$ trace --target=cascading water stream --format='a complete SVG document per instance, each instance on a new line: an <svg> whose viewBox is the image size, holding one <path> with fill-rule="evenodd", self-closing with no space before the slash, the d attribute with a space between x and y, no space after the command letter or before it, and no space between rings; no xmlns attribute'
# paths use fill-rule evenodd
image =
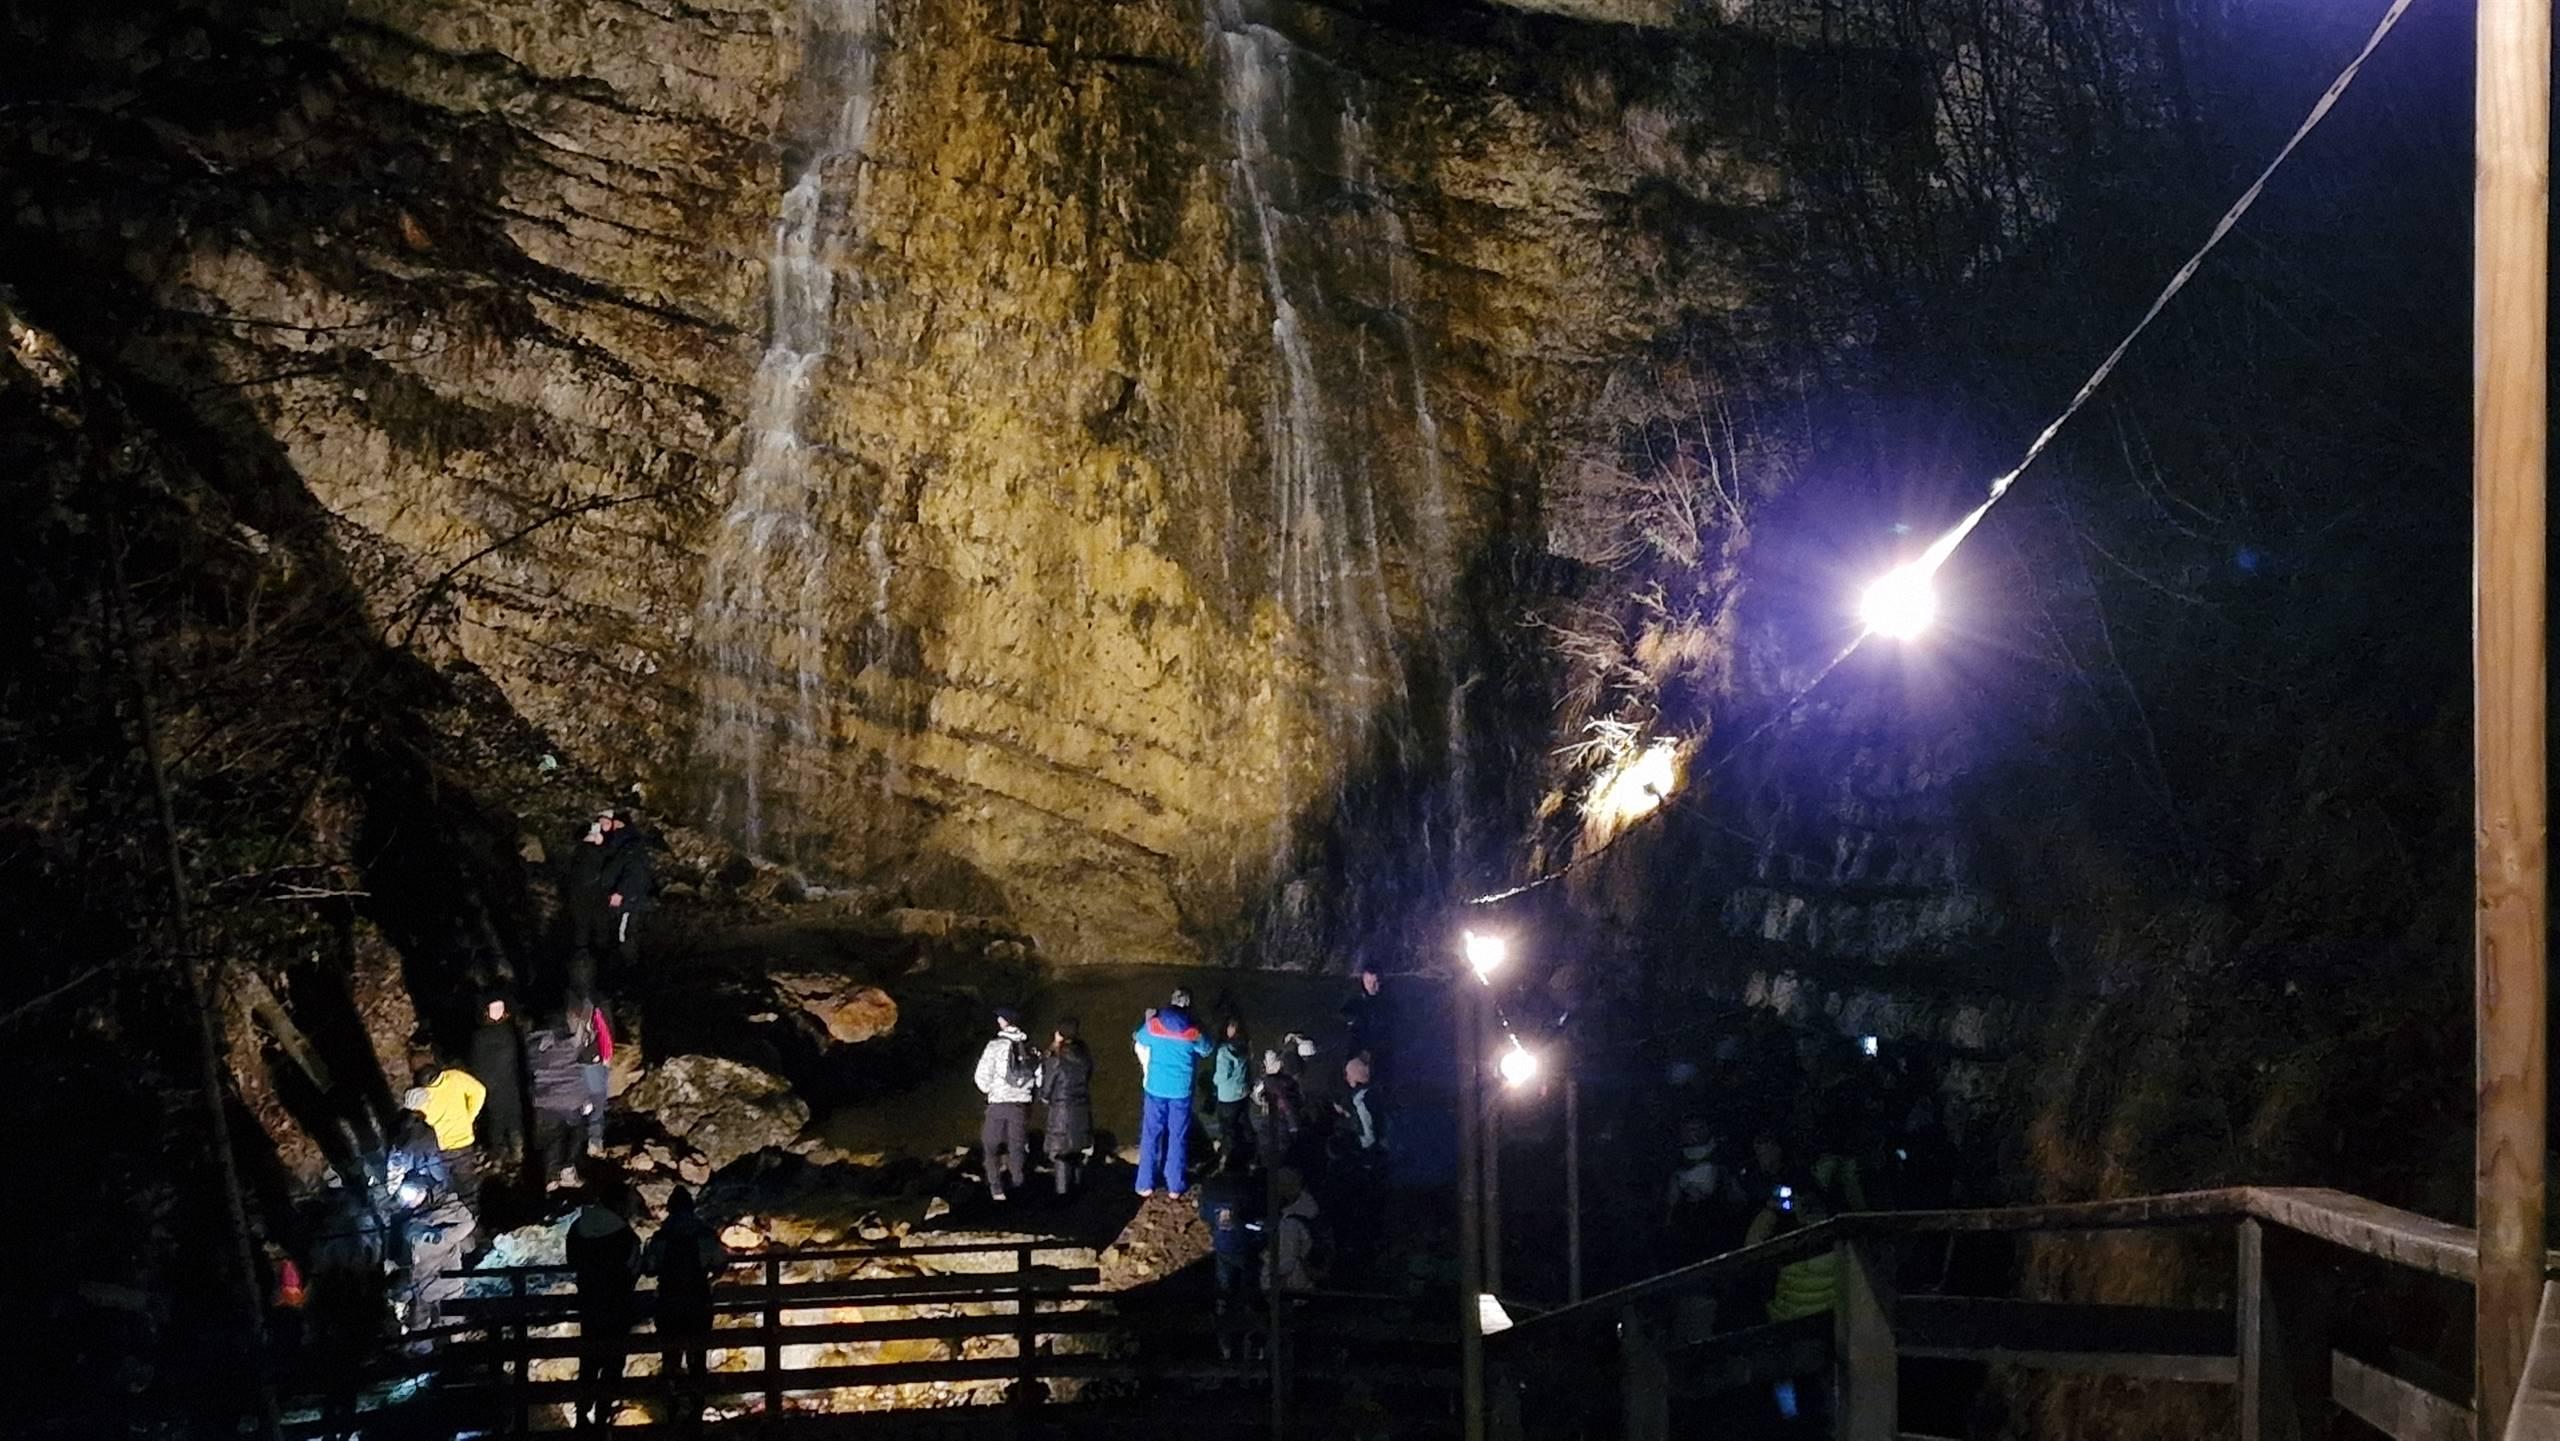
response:
<svg viewBox="0 0 2560 1441"><path fill-rule="evenodd" d="M1283 229L1283 197L1293 182L1289 161L1291 45L1244 0L1215 0L1209 15L1235 169L1233 191L1257 248L1271 319L1275 374L1266 406L1272 516L1277 550L1272 567L1273 595L1305 636L1328 681L1339 687L1340 704L1327 707L1326 723L1347 741L1396 675L1375 509L1370 496L1326 451L1327 400L1289 272Z"/></svg>
<svg viewBox="0 0 2560 1441"><path fill-rule="evenodd" d="M770 338L753 380L746 426L747 456L734 497L711 537L694 637L702 662L703 711L698 736L704 766L717 780L709 817L754 852L763 852L809 761L824 748L831 543L823 513L828 480L819 453L804 433L813 387L834 346L836 280L858 231L860 167L876 107L879 29L876 0L805 0L810 36L800 85L818 120L791 140L806 156L783 193L768 264Z"/></svg>

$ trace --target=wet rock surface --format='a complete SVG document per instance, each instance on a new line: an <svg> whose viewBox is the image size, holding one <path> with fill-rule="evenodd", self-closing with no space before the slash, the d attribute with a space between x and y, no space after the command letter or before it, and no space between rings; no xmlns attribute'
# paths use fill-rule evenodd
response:
<svg viewBox="0 0 2560 1441"><path fill-rule="evenodd" d="M860 1044L890 1033L897 1025L898 1009L895 1001L879 987L859 984L844 977L802 972L776 972L767 976L772 985L802 1011L817 1021L833 1041L844 1044Z"/></svg>
<svg viewBox="0 0 2560 1441"><path fill-rule="evenodd" d="M798 1137L810 1118L809 1107L781 1077L722 1057L686 1053L660 1060L621 1099L626 1108L650 1116L656 1124L700 1153L715 1171L744 1156L771 1147L786 1147Z"/></svg>

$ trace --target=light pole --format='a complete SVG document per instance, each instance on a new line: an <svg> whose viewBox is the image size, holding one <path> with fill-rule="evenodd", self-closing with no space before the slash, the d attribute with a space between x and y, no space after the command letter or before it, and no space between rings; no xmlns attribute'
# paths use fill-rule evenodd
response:
<svg viewBox="0 0 2560 1441"><path fill-rule="evenodd" d="M1568 1064L1564 1077L1568 1295L1568 1304L1578 1304L1583 1298L1583 1265L1578 1084L1577 1070Z"/></svg>
<svg viewBox="0 0 2560 1441"><path fill-rule="evenodd" d="M1505 938L1469 932L1462 942L1467 971L1455 978L1453 1013L1456 1040L1453 1052L1458 1067L1458 1215L1460 1279L1461 1404L1463 1441L1485 1441L1481 1297L1484 1293L1484 1237L1480 1169L1481 1088L1479 1072L1484 998L1490 975L1508 956Z"/></svg>
<svg viewBox="0 0 2560 1441"><path fill-rule="evenodd" d="M1572 1065L1565 1065L1563 1077L1568 1303L1579 1302L1582 1297L1582 1262L1578 1077ZM1533 1083L1544 1069L1540 1057L1513 1035L1497 1066L1506 1088L1519 1091ZM1488 1280L1488 1288L1498 1290L1498 1282ZM1495 1226L1495 1240L1499 1245L1499 1227Z"/></svg>

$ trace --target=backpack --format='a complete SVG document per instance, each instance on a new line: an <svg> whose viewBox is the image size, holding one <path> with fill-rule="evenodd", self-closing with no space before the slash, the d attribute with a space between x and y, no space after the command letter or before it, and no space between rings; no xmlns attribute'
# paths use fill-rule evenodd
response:
<svg viewBox="0 0 2560 1441"><path fill-rule="evenodd" d="M1024 1039L1016 1039L1009 1042L1005 1065L1004 1082L1008 1087L1034 1092L1038 1090L1041 1077L1040 1059Z"/></svg>

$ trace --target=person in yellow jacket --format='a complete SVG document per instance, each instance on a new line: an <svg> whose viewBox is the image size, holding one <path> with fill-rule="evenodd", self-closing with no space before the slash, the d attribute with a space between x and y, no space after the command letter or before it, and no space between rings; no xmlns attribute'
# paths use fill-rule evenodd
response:
<svg viewBox="0 0 2560 1441"><path fill-rule="evenodd" d="M474 1126L488 1098L483 1083L459 1067L429 1058L419 1069L421 1084L404 1095L404 1107L422 1115L435 1135L439 1153L451 1177L456 1193L476 1215L480 1173Z"/></svg>

